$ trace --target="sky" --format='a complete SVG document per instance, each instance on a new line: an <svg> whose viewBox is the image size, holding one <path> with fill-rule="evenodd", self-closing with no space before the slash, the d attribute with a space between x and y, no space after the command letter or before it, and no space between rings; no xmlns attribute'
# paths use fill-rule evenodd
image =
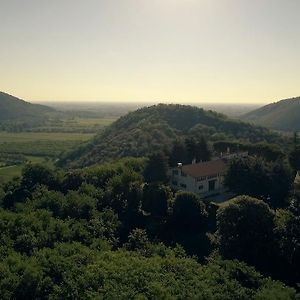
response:
<svg viewBox="0 0 300 300"><path fill-rule="evenodd" d="M189 103L193 102L250 103L265 103L300 95L300 0L80 0L0 0L0 90L30 101L132 101Z"/></svg>

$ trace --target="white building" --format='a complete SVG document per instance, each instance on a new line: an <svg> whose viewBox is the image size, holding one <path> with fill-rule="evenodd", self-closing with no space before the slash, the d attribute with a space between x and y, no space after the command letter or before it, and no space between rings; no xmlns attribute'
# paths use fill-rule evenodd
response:
<svg viewBox="0 0 300 300"><path fill-rule="evenodd" d="M187 165L183 165L179 163L177 167L170 169L170 184L172 189L186 191L195 193L205 197L211 195L220 193L225 191L224 182L224 176L226 172L227 168L227 159L217 159L210 161L206 162L194 163Z"/></svg>

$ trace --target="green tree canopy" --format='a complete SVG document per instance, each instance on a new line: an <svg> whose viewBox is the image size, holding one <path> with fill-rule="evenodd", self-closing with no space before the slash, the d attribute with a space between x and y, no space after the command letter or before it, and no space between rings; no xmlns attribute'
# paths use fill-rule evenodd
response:
<svg viewBox="0 0 300 300"><path fill-rule="evenodd" d="M262 201L248 196L239 196L230 201L230 202L219 209L217 213L217 235L219 239L220 250L223 255L228 258L236 258L256 266L260 266L268 263L268 259L272 253L273 245L274 212L270 209L268 205Z"/></svg>
<svg viewBox="0 0 300 300"><path fill-rule="evenodd" d="M208 216L207 212L205 208L205 205L196 194L187 192L178 192L175 197L174 201L173 212L174 223L175 223L177 228L185 229L187 228L198 231L204 228L200 227L204 226Z"/></svg>

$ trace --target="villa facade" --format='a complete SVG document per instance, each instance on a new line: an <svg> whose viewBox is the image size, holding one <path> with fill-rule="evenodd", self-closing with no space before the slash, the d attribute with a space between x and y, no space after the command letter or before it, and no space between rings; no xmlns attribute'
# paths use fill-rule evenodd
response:
<svg viewBox="0 0 300 300"><path fill-rule="evenodd" d="M227 168L227 164L228 160L224 159L217 159L211 161L196 163L185 165L179 163L177 167L170 169L170 184L173 190L181 190L191 192L198 194L202 196L207 196L224 192L226 189L224 185L224 178Z"/></svg>

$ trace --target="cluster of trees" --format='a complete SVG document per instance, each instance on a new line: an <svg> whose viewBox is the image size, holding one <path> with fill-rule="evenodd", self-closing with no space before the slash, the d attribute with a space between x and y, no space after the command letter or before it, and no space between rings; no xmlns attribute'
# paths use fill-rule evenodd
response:
<svg viewBox="0 0 300 300"><path fill-rule="evenodd" d="M287 197L290 191L294 177L294 174L288 163L283 160L271 161L267 161L261 158L253 157L249 156L248 158L239 158L231 161L225 178L225 183L229 188L232 191L238 194L244 194L259 198L270 204L272 208L285 207L287 204Z"/></svg>
<svg viewBox="0 0 300 300"><path fill-rule="evenodd" d="M300 191L292 195L286 207L271 207L262 200L246 197L237 198L220 207L216 204L204 202L195 194L184 192L173 193L166 183L167 159L157 154L147 159L128 159L74 171L53 170L41 165L27 165L23 171L22 177L4 185L0 190L0 241L0 293L3 299L46 298L152 298L254 299L273 299L275 294L280 299L297 299L296 290L268 278L269 276L296 287L299 282L299 261L300 237L299 233ZM245 263L256 268L248 267Z"/></svg>
<svg viewBox="0 0 300 300"><path fill-rule="evenodd" d="M213 143L213 150L218 153L226 153L228 149L232 152L247 151L249 155L259 157L264 159L268 161L274 161L282 159L286 156L284 153L279 146L280 145L269 143L263 142L250 144L250 143L241 142L235 141L222 140Z"/></svg>
<svg viewBox="0 0 300 300"><path fill-rule="evenodd" d="M189 164L193 161L197 162L206 161L210 160L212 153L210 149L206 140L202 136L198 139L192 137L184 139L184 142L179 140L175 141L170 152L169 157L169 164L172 166L176 166L178 162L184 163L185 164Z"/></svg>
<svg viewBox="0 0 300 300"><path fill-rule="evenodd" d="M298 133L296 132L294 133L293 146L289 154L289 161L292 167L295 171L299 171L300 169L300 147L298 139Z"/></svg>
<svg viewBox="0 0 300 300"><path fill-rule="evenodd" d="M272 210L264 201L246 196L239 196L220 208L217 213L217 227L216 236L219 249L221 254L228 259L237 259L245 262L255 267L263 273L270 275L274 278L279 278L287 283L295 285L299 284L300 278L300 273L298 267L300 263L300 217L299 212L295 211L295 203L299 204L299 197L292 198L288 207L283 209Z"/></svg>
<svg viewBox="0 0 300 300"><path fill-rule="evenodd" d="M265 299L296 299L296 294L294 290L268 278L264 278L252 268L240 262L223 260L219 257L212 257L205 266L198 264L194 259L186 257L180 249L171 249L159 244L152 248L152 254L144 255L139 251L93 249L77 243L64 243L57 245L53 248L45 248L36 252L31 256L23 256L17 253L12 253L1 261L0 286L1 299L41 299L45 298L60 299L190 299Z"/></svg>
<svg viewBox="0 0 300 300"><path fill-rule="evenodd" d="M27 160L25 156L21 154L14 154L4 153L0 153L0 167L5 166L17 165L22 164Z"/></svg>

